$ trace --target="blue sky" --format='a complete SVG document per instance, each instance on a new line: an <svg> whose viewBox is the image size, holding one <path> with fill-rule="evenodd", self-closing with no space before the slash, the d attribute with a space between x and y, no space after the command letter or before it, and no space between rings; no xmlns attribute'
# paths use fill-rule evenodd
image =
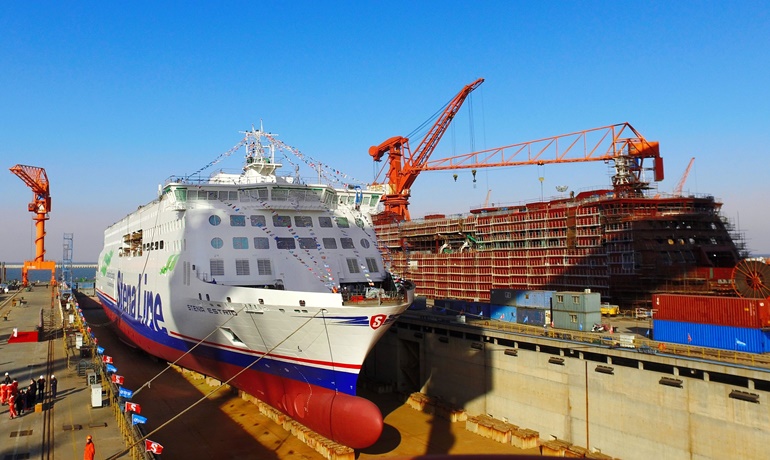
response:
<svg viewBox="0 0 770 460"><path fill-rule="evenodd" d="M34 257L32 214L26 210L32 192L7 169L18 163L45 167L51 184L53 207L47 226L47 259L61 260L64 233L74 233L74 260L96 261L104 228L155 197L158 187L168 176L194 172L239 142L242 130L258 122L304 153L363 182L372 181L375 169L367 148L395 135L408 135L467 84L482 76L486 80L465 104L432 157L437 158L628 121L648 139L660 141L667 179L657 185L662 192L672 192L693 155L696 159L683 190L715 196L724 202L723 213L743 230L753 253L770 253L770 214L764 200L767 193L770 113L770 2L568 2L468 1L290 2L1 2L0 7L0 157L5 173L0 172L0 260L10 262ZM411 214L461 213L484 202L511 203L540 198L539 176L544 176L543 195L555 197L557 184L578 190L610 184L606 164L593 163L479 170L475 187L468 172L423 173L412 186ZM233 157L216 166L237 169L241 159Z"/></svg>

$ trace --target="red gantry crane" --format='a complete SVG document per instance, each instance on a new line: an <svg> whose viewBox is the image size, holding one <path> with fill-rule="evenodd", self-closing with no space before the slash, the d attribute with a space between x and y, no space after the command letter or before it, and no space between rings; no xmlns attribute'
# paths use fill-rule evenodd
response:
<svg viewBox="0 0 770 460"><path fill-rule="evenodd" d="M644 169L652 169L655 182L664 179L663 164L658 142L647 140L627 122L613 125L566 134L440 159L430 160L424 155L420 161L409 162L402 168L400 162L395 163L391 152L391 169L388 175L391 192L390 206L386 203L385 212L391 211L399 216L396 220L409 220L408 205L409 188L419 173L425 171L472 169L474 176L478 168L538 165L595 161L613 162L615 170L612 180L614 188L622 196L637 196L650 185L643 176ZM376 153L387 150L389 143L399 138L391 138L379 147L372 147L369 153L377 159ZM653 159L653 168L644 168L644 159ZM394 173L393 167L401 167Z"/></svg>
<svg viewBox="0 0 770 460"><path fill-rule="evenodd" d="M31 261L25 261L22 270L22 282L25 287L29 285L28 270L51 270L51 284L56 282L55 278L56 262L45 260L45 222L51 209L51 199L48 179L45 170L39 167L22 165L16 165L9 170L19 177L33 192L33 200L28 206L29 211L35 213L34 217L36 232L35 244L36 248L35 259Z"/></svg>
<svg viewBox="0 0 770 460"><path fill-rule="evenodd" d="M408 208L410 193L410 188L447 129L450 123L470 93L483 83L484 79L480 78L472 83L467 85L451 100L413 153L410 150L408 138L401 136L393 136L377 146L372 146L368 151L375 161L380 162L384 155L388 154L388 163L379 171L375 184L387 165L388 188L381 200L384 206L384 216L389 219L394 219L398 221L409 220Z"/></svg>

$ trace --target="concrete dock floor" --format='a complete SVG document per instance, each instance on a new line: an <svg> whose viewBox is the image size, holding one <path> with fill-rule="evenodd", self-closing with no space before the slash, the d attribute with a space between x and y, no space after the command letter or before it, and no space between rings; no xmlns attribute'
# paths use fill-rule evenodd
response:
<svg viewBox="0 0 770 460"><path fill-rule="evenodd" d="M56 338L53 349L53 372L58 382L58 394L52 406L48 405L43 410L53 412L50 442L44 443L44 412L28 412L11 421L8 406L0 406L0 459L45 458L49 450L60 460L82 459L86 435L91 434L94 438L98 458L106 458L105 453L118 451L125 445L111 407L92 407L90 387L86 385L85 377L79 377L72 361L68 368L63 338ZM20 388L29 386L31 378L37 380L42 374L46 374L48 359L48 341L12 343L7 342L15 328L20 334L37 331L41 309L50 314L52 301L50 288L37 287L30 291L13 292L0 296L0 377L6 373L18 380ZM13 307L14 293L17 303Z"/></svg>

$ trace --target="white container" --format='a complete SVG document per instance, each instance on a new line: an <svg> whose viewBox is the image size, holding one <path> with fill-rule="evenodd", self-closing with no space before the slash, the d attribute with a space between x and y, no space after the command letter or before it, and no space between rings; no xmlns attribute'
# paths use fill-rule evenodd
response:
<svg viewBox="0 0 770 460"><path fill-rule="evenodd" d="M92 407L102 407L102 388L101 384L95 384L91 386L91 403Z"/></svg>
<svg viewBox="0 0 770 460"><path fill-rule="evenodd" d="M87 385L91 385L92 386L97 384L98 383L96 374L93 370L89 369L86 373Z"/></svg>

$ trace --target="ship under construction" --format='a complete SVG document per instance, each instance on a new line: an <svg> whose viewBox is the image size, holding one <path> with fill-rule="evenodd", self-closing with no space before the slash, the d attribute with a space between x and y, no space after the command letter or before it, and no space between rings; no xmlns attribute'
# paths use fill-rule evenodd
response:
<svg viewBox="0 0 770 460"><path fill-rule="evenodd" d="M659 193L646 178L650 174L655 182L663 180L663 164L658 143L647 140L627 122L438 160L428 158L464 100L483 80L468 84L449 102L419 146L411 152L407 137L395 136L368 151L376 162L388 158L381 170L384 211L375 217L377 235L382 252L394 271L416 282L418 294L434 300L444 298L489 302L491 289L549 290L570 291L590 289L601 294L602 301L620 305L623 309L650 307L652 294L660 292L723 295L764 296L752 290L765 287L761 277L768 265L748 263L742 237L720 211L722 203L710 195L684 196L682 187L693 161L672 193ZM484 206L462 215L434 215L412 221L407 208L413 182L421 171L472 169L474 176L477 168L570 163L600 160L613 165L612 187L575 193L553 199L508 206Z"/></svg>

